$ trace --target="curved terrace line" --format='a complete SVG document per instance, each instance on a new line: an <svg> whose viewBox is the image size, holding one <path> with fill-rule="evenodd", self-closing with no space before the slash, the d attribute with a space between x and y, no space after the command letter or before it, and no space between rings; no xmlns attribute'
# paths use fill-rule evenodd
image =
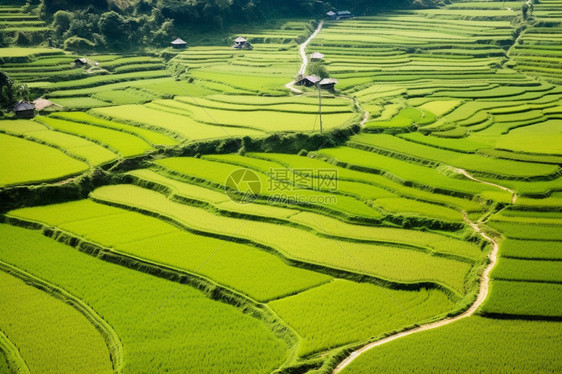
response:
<svg viewBox="0 0 562 374"><path fill-rule="evenodd" d="M114 373L121 373L123 366L124 358L122 342L117 334L110 325L89 306L81 300L63 289L7 263L0 261L0 270L5 272L22 280L27 284L46 292L51 296L59 299L79 312L90 322L103 338L107 347ZM18 366L19 372L26 373L25 368Z"/></svg>
<svg viewBox="0 0 562 374"><path fill-rule="evenodd" d="M296 359L298 348L302 339L298 333L281 318L265 303L260 302L245 294L213 280L203 275L184 269L151 261L147 259L115 250L93 241L88 240L77 234L33 220L6 216L5 223L11 225L33 230L40 230L46 237L71 247L83 253L106 262L187 286L200 291L205 297L237 308L240 312L258 320L267 325L275 336L284 342L287 347L287 357L281 367L285 367ZM118 374L122 372L123 362L123 354L119 358L119 366L115 366L114 372ZM55 287L31 275L34 281L41 282L48 287ZM67 294L65 290L54 288L56 292L60 291L63 296ZM4 265L12 267L0 261L0 271ZM122 346L119 339L120 348L122 353ZM77 308L77 303L71 305Z"/></svg>
<svg viewBox="0 0 562 374"><path fill-rule="evenodd" d="M490 274L497 261L497 256L499 248L498 242L491 237L484 233L477 223L470 220L465 212L463 214L464 219L471 228L486 240L492 244L493 248L488 257L489 262L488 266L484 269L480 282L480 288L475 302L464 312L454 317L448 318L393 335L383 339L368 344L353 352L345 359L333 370L333 374L339 373L350 364L358 357L362 354L374 348L402 337L444 326L473 315L483 303L488 296L490 279ZM517 199L516 193L506 187L479 180L473 177L463 169L455 169L455 171L464 175L468 178L484 184L490 184L494 186L513 193L513 202Z"/></svg>
<svg viewBox="0 0 562 374"><path fill-rule="evenodd" d="M16 374L30 374L29 369L25 361L21 355L18 348L12 343L4 333L0 329L0 354L3 354L6 359L9 368Z"/></svg>
<svg viewBox="0 0 562 374"><path fill-rule="evenodd" d="M290 266L313 271L342 279L349 279L359 282L371 283L382 287L395 288L400 287L413 290L417 290L425 288L437 289L445 293L451 299L462 298L459 292L449 285L436 280L420 280L404 281L388 279L383 276L333 266L294 257L274 246L260 242L252 238L233 236L196 228L173 216L162 212L156 211L122 202L111 201L92 196L88 198L97 203L114 207L138 213L158 219L195 234L243 244L249 245L259 250L263 250L277 257ZM116 249L112 249L113 253L149 262L157 266L165 267L166 265L153 260L122 252ZM217 281L212 281L216 284L240 294L257 304L261 303L241 291ZM177 269L202 278L208 279L205 275L186 269ZM25 222L27 219L8 216L12 220ZM458 261L455 257L441 254L440 257L451 258ZM83 239L79 234L69 233L78 237ZM415 250L402 247L396 247L407 250ZM56 230L65 231L57 227ZM337 239L335 235L329 237ZM264 302L272 301L273 299Z"/></svg>

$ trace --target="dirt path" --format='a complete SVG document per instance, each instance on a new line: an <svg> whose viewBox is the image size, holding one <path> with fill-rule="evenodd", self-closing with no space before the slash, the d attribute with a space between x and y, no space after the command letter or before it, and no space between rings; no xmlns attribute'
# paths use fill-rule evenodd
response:
<svg viewBox="0 0 562 374"><path fill-rule="evenodd" d="M460 174L464 175L467 178L480 183L501 189L502 190L510 192L512 195L511 203L513 204L515 203L517 199L517 195L515 191L504 186L499 185L494 183L484 181L476 178L467 172L466 170L457 168L452 168L453 171Z"/></svg>
<svg viewBox="0 0 562 374"><path fill-rule="evenodd" d="M356 106L358 108L363 111L363 117L360 123L361 128L364 128L366 123L367 123L370 118L370 114L366 109L362 107L357 99L357 98L354 97L353 102Z"/></svg>
<svg viewBox="0 0 562 374"><path fill-rule="evenodd" d="M444 326L459 320L473 315L482 304L488 295L489 289L489 275L497 261L498 243L491 237L484 233L478 225L470 220L464 211L462 216L469 226L487 241L491 243L493 248L488 258L490 262L481 275L479 291L475 302L462 314L425 325L393 335L375 342L370 343L359 349L353 352L334 369L332 373L339 373L352 362L363 353L369 350L394 340L420 332ZM455 171L464 175L468 178L481 183L494 186L512 193L513 197L512 202L515 202L517 196L514 191L502 186L476 179L463 169L454 169Z"/></svg>
<svg viewBox="0 0 562 374"><path fill-rule="evenodd" d="M309 62L308 57L306 53L306 49L309 44L318 34L321 30L323 26L324 21L320 21L316 29L306 41L300 45L299 49L302 62L301 66L298 72L298 76L304 76L307 67ZM297 82L294 80L284 85L294 93L302 93L302 91L294 87L294 84Z"/></svg>

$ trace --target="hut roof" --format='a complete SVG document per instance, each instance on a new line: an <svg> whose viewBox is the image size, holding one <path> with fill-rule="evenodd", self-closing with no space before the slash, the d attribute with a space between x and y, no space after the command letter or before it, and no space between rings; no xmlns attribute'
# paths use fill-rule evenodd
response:
<svg viewBox="0 0 562 374"><path fill-rule="evenodd" d="M326 15L330 16L334 16L337 14L335 13L336 12L330 11L326 13Z"/></svg>
<svg viewBox="0 0 562 374"><path fill-rule="evenodd" d="M85 64L83 65L87 64L87 59L85 58L76 58L74 62L76 63Z"/></svg>
<svg viewBox="0 0 562 374"><path fill-rule="evenodd" d="M246 42L248 41L246 39L242 37L239 37L235 39L236 44L237 43L241 43Z"/></svg>
<svg viewBox="0 0 562 374"><path fill-rule="evenodd" d="M338 83L337 79L329 78L323 78L319 83L319 85L329 85Z"/></svg>
<svg viewBox="0 0 562 374"><path fill-rule="evenodd" d="M312 53L310 57L312 58L310 59L323 59L325 56L321 53L317 52L313 52L315 53Z"/></svg>
<svg viewBox="0 0 562 374"><path fill-rule="evenodd" d="M186 42L180 38L177 38L177 39L171 42L171 44L176 45L185 45L188 43Z"/></svg>
<svg viewBox="0 0 562 374"><path fill-rule="evenodd" d="M321 81L322 79L319 77L315 75L308 75L310 76L306 76L304 79L309 81L315 84Z"/></svg>
<svg viewBox="0 0 562 374"><path fill-rule="evenodd" d="M345 15L351 15L351 12L346 10L342 11L338 11L337 14L338 16Z"/></svg>
<svg viewBox="0 0 562 374"><path fill-rule="evenodd" d="M13 109L15 112L31 110L35 110L35 105L27 101L20 100L17 104L14 105Z"/></svg>

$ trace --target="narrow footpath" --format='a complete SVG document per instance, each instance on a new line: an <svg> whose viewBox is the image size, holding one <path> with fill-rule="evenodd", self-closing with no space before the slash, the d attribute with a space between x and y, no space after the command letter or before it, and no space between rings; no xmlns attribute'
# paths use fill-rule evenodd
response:
<svg viewBox="0 0 562 374"><path fill-rule="evenodd" d="M299 46L300 55L302 60L301 66L298 72L298 76L302 76L305 74L309 61L308 57L306 53L306 49L312 40L316 37L323 27L324 21L320 21L316 29L306 41ZM297 82L294 80L284 85L294 93L302 93L302 91L294 87L294 84Z"/></svg>
<svg viewBox="0 0 562 374"><path fill-rule="evenodd" d="M429 330L444 326L454 322L473 315L483 303L487 296L489 291L489 275L497 261L497 255L499 246L496 240L484 233L477 223L470 220L467 214L463 212L464 219L472 229L487 241L492 244L492 250L488 257L489 263L483 272L480 281L479 291L476 300L466 311L459 315L421 326L388 337L375 342L370 343L353 352L336 367L333 371L334 374L340 372L362 354L374 348L394 340L420 332ZM515 192L505 187L480 180L474 177L464 170L455 168L454 170L470 179L487 185L491 185L510 192L513 194L512 202L516 202L517 196Z"/></svg>

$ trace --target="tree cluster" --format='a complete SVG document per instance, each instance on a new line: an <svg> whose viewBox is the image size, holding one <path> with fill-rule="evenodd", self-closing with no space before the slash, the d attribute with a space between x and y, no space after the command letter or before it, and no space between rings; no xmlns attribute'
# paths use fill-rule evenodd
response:
<svg viewBox="0 0 562 374"><path fill-rule="evenodd" d="M18 101L24 99L26 100L29 99L29 91L26 85L13 82L7 75L0 71L0 109L4 108L5 109L9 108ZM0 110L0 114L2 113Z"/></svg>
<svg viewBox="0 0 562 374"><path fill-rule="evenodd" d="M49 40L52 45L80 51L103 48L124 50L147 46L163 47L174 37L175 29L205 31L220 31L229 25L234 24L257 22L268 18L287 17L322 17L325 12L337 8L348 9L358 14L371 13L384 9L400 7L425 7L441 0L263 0L73 0L41 0L40 11L42 18L52 23L53 30Z"/></svg>
<svg viewBox="0 0 562 374"><path fill-rule="evenodd" d="M55 46L73 50L86 52L95 49L127 50L149 45L158 47L166 45L174 33L174 21L163 16L160 8L151 6L150 0L141 0L133 4L126 0L99 0L86 2L73 0L42 0L40 9L42 17L52 22L52 34L48 42Z"/></svg>

